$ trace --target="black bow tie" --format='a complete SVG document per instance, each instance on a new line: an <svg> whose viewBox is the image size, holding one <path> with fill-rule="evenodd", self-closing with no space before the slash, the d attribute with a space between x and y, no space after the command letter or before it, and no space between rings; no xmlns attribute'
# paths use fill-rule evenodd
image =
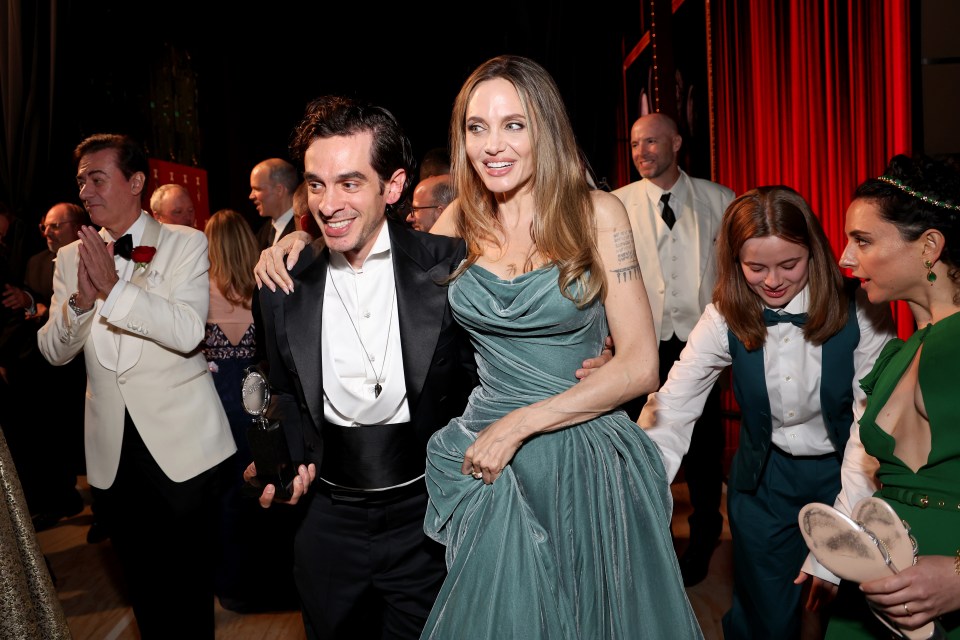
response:
<svg viewBox="0 0 960 640"><path fill-rule="evenodd" d="M799 327L803 326L806 322L808 317L807 313L794 314L788 313L779 313L772 309L766 308L763 312L764 321L767 326L771 326L780 323L791 323Z"/></svg>
<svg viewBox="0 0 960 640"><path fill-rule="evenodd" d="M132 237L130 234L126 234L114 242L114 254L124 258L125 259L130 260L132 255L133 245Z"/></svg>

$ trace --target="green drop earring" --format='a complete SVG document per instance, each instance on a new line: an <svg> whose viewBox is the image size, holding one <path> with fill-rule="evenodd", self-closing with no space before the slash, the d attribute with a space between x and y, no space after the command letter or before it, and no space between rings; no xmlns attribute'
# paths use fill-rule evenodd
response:
<svg viewBox="0 0 960 640"><path fill-rule="evenodd" d="M933 263L929 260L924 260L924 266L927 270L926 278L932 287L937 278L937 274L932 271Z"/></svg>

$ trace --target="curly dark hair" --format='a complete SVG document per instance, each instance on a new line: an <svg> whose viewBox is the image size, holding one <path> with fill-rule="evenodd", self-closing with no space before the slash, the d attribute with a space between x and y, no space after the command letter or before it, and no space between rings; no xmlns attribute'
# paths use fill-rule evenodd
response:
<svg viewBox="0 0 960 640"><path fill-rule="evenodd" d="M306 107L303 119L292 132L289 146L291 157L302 167L306 150L315 139L339 136L349 136L368 131L373 135L370 163L378 175L381 193L385 184L398 169L405 169L406 178L400 198L392 205L387 205L387 215L396 217L395 208L406 201L412 186L416 162L410 141L391 112L385 108L341 96L328 95L313 99Z"/></svg>
<svg viewBox="0 0 960 640"><path fill-rule="evenodd" d="M936 229L943 234L945 241L944 251L939 258L948 266L948 275L954 284L960 288L960 211L953 207L960 206L960 172L955 164L946 160L920 155L914 157L898 154L893 157L881 177L869 179L859 185L854 194L854 199L863 199L871 201L878 207L881 217L897 227L902 238L907 241L914 241L929 229Z"/></svg>

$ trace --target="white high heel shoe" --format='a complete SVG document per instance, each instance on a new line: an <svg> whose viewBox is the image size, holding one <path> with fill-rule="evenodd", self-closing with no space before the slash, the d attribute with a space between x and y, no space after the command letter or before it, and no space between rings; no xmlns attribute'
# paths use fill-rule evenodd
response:
<svg viewBox="0 0 960 640"><path fill-rule="evenodd" d="M802 508L798 517L801 532L809 549L821 564L840 578L858 583L867 582L894 574L915 563L917 551L916 542L903 522L888 503L878 498L868 497L858 502L850 518L827 504L811 503ZM945 638L945 633L938 621L932 621L915 630L907 630L899 627L884 614L870 605L874 615L900 640L937 640Z"/></svg>

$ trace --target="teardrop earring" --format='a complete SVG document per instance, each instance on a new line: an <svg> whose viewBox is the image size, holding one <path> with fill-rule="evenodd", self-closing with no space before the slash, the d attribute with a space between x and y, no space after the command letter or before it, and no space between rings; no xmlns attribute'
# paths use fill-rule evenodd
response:
<svg viewBox="0 0 960 640"><path fill-rule="evenodd" d="M929 260L925 260L923 264L927 271L926 278L932 287L938 276L932 270L933 263Z"/></svg>

